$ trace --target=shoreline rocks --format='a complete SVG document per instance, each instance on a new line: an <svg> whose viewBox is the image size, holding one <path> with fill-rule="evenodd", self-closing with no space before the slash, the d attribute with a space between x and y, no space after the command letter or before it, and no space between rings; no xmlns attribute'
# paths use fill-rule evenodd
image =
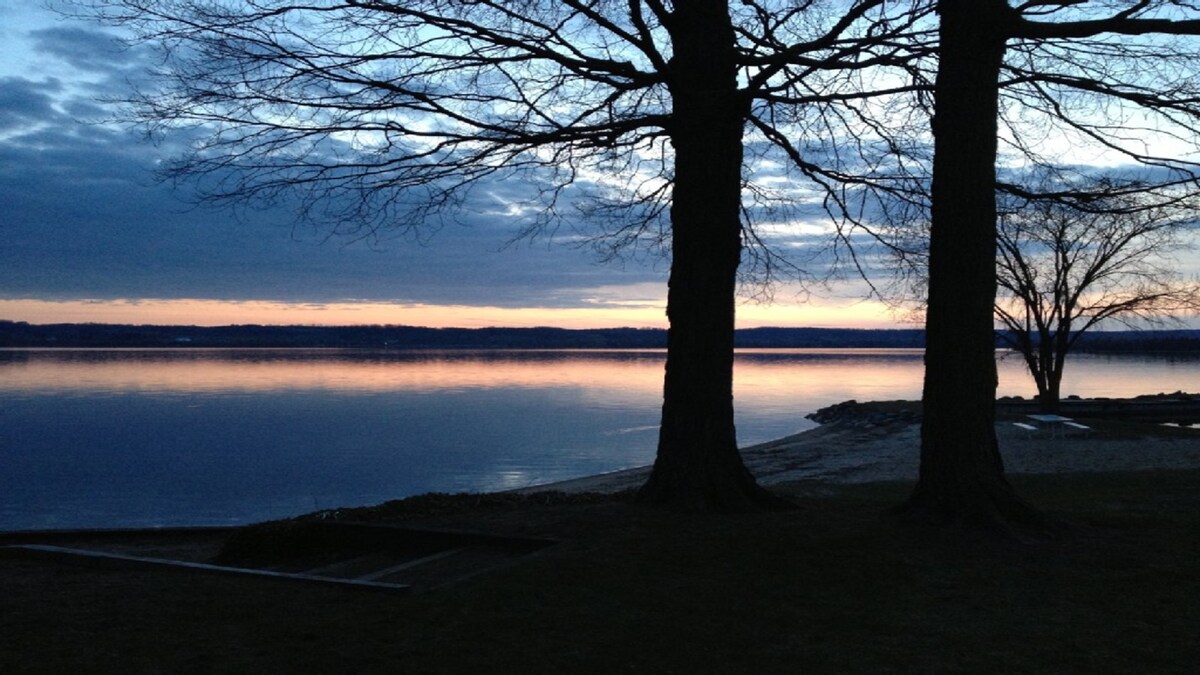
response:
<svg viewBox="0 0 1200 675"><path fill-rule="evenodd" d="M855 400L850 400L822 408L804 417L823 425L840 424L855 428L867 428L905 426L919 423L921 419L921 404L917 401L885 401L859 402Z"/></svg>
<svg viewBox="0 0 1200 675"><path fill-rule="evenodd" d="M1179 391L1171 393L1146 394L1130 398L1082 398L1078 396L1066 396L1059 402L1062 414L1079 417L1094 417L1155 422L1167 422L1188 426L1200 422L1200 394ZM850 400L822 408L805 417L822 425L837 423L857 428L885 427L914 424L921 422L921 403L917 401L877 401L861 402ZM1021 397L1000 397L996 403L998 412L1022 414L1038 410L1037 398L1028 399Z"/></svg>

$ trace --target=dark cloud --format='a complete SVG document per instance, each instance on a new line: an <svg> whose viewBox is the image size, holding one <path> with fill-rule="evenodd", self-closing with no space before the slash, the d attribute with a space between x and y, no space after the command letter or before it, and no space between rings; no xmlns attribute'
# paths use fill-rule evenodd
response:
<svg viewBox="0 0 1200 675"><path fill-rule="evenodd" d="M46 122L0 141L0 199L8 214L0 225L0 297L73 298L176 298L253 299L311 302L355 300L523 306L573 306L594 286L664 279L654 269L621 269L592 265L588 252L540 241L505 247L517 227L510 218L484 214L521 195L512 185L481 193L460 220L466 224L443 227L423 245L402 237L357 242L331 237L322 223L297 224L291 204L281 203L269 209L218 209L192 206L187 184L176 188L156 181L153 170L162 157L162 149L141 142L130 134L107 126L78 124L54 109L37 84L13 79L6 85L27 95L9 108L21 112L14 128L34 118Z"/></svg>
<svg viewBox="0 0 1200 675"><path fill-rule="evenodd" d="M180 129L152 144L122 128L87 121L112 117L98 97L122 95L150 61L146 50L124 48L112 34L79 25L56 25L20 33L46 68L0 78L0 234L0 297L54 299L205 298L227 300L272 300L315 303L350 300L509 306L577 306L593 287L666 280L661 269L595 266L589 252L540 240L508 246L522 221L506 214L507 205L529 198L531 187L508 181L475 191L456 218L421 229L422 237L384 235L364 241L329 236L332 222L299 222L295 200L283 199L265 208L247 206L233 210L195 206L193 184L169 185L156 180L155 169L190 145L191 133Z"/></svg>
<svg viewBox="0 0 1200 675"><path fill-rule="evenodd" d="M88 72L112 73L140 65L135 50L128 47L116 36L108 32L73 26L62 26L31 31L29 35L33 42L33 49L40 54L60 61L78 70Z"/></svg>
<svg viewBox="0 0 1200 675"><path fill-rule="evenodd" d="M0 79L0 131L12 131L46 122L61 116L54 106L54 94L62 90L62 85L60 81L35 82L21 78L8 77Z"/></svg>
<svg viewBox="0 0 1200 675"><path fill-rule="evenodd" d="M62 106L64 113L68 115L74 120L87 121L96 121L103 120L110 116L110 111L94 102L90 100L76 100L66 101Z"/></svg>

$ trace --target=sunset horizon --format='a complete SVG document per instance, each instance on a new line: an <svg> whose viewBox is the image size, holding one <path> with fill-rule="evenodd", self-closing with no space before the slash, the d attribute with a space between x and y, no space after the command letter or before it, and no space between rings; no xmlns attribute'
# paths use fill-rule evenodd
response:
<svg viewBox="0 0 1200 675"><path fill-rule="evenodd" d="M407 303L355 302L312 303L251 300L148 299L126 300L0 300L0 318L34 324L79 323L216 326L253 324L279 326L307 325L330 326L402 325L436 328L518 328L549 327L569 329L634 328L668 328L664 305L632 307L500 307L492 305L434 305ZM838 306L749 304L738 307L738 328L771 327L863 329L913 328L916 324L898 319L882 304L859 301Z"/></svg>

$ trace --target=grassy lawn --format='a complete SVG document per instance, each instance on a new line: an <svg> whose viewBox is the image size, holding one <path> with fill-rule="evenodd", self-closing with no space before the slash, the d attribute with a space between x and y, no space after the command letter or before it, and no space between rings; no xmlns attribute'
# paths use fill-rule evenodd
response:
<svg viewBox="0 0 1200 675"><path fill-rule="evenodd" d="M887 484L832 488L801 484L782 487L802 506L794 512L729 516L688 516L634 507L621 501L428 509L416 516L387 509L373 515L431 525L561 537L564 542L511 566L427 593L407 597L222 578L93 570L0 559L0 672L317 672L490 673L494 672L795 673L1064 673L1195 672L1200 646L1200 471L1012 477L1020 493L1071 525L1055 540L1002 543L897 523L884 514L907 493L908 486Z"/></svg>

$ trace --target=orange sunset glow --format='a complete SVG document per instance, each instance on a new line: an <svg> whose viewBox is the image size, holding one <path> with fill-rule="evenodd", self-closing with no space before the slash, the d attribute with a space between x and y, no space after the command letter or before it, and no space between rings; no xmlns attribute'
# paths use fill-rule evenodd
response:
<svg viewBox="0 0 1200 675"><path fill-rule="evenodd" d="M662 387L665 350L562 351L530 352L453 353L440 351L366 354L352 358L336 356L337 350L306 350L288 353L271 350L130 350L107 351L105 358L91 359L86 349L66 358L58 350L30 351L23 360L7 364L0 391L67 391L186 395L236 392L258 394L292 391L364 393L459 391L497 389L561 389L566 392L582 392L594 406L658 399ZM735 397L759 407L794 409L796 387L831 400L869 396L874 389L903 386L921 381L920 353L912 350L856 350L852 359L844 349L746 350L735 360ZM797 362L802 362L813 378L795 382ZM871 361L873 377L865 382L861 376L863 360Z"/></svg>
<svg viewBox="0 0 1200 675"><path fill-rule="evenodd" d="M152 299L97 301L86 300L52 301L27 299L0 299L0 318L37 324L60 323L90 323L216 326L243 324L280 325L406 325L438 328L521 327L552 326L573 329L622 327L666 328L665 302L656 305L648 303L608 304L572 308L527 307L518 308L477 305L394 304L377 302L295 303L252 300L236 301L198 299L172 300ZM894 328L902 325L899 319L880 303L861 301L816 301L804 304L744 304L738 307L738 327L787 326L857 328Z"/></svg>

